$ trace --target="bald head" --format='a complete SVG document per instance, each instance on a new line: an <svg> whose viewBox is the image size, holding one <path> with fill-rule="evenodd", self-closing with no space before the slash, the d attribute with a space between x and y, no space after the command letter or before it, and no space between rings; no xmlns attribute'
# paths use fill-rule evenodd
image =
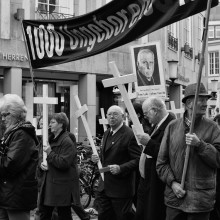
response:
<svg viewBox="0 0 220 220"><path fill-rule="evenodd" d="M124 111L118 106L114 105L110 107L107 112L107 116L108 122L110 126L113 130L117 129L123 122Z"/></svg>
<svg viewBox="0 0 220 220"><path fill-rule="evenodd" d="M162 118L166 116L167 112L166 110L166 106L164 102L161 98L157 97L150 97L144 101L142 106L145 117L147 117L147 118L151 124L158 124Z"/></svg>

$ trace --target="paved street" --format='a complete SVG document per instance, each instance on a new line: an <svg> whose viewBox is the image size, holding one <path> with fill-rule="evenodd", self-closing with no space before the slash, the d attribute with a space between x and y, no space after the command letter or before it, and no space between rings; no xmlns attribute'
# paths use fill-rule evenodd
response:
<svg viewBox="0 0 220 220"><path fill-rule="evenodd" d="M76 212L73 212L72 219L75 220L80 220L80 218L74 213ZM38 220L40 219L35 219L34 217L34 213L36 212L32 211L31 213L31 217L30 220ZM97 215L91 215L91 220L97 220L98 219ZM88 210L87 208L86 210Z"/></svg>

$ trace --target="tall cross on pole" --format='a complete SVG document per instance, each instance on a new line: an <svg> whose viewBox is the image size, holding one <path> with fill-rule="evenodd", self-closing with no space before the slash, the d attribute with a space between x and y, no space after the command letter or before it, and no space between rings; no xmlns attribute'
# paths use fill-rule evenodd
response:
<svg viewBox="0 0 220 220"><path fill-rule="evenodd" d="M34 97L34 103L39 104L43 104L43 137L43 145L47 145L48 143L48 104L58 104L58 98L48 97L48 86L49 85L45 84L43 86L43 97ZM47 156L46 152L43 152L43 164L46 165L47 165L47 161L46 160Z"/></svg>
<svg viewBox="0 0 220 220"><path fill-rule="evenodd" d="M78 109L76 112L76 116L77 118L81 117L85 130L87 134L87 136L89 140L90 144L92 148L93 154L98 155L98 153L95 145L92 136L88 123L84 114L88 111L88 108L86 104L85 103L82 107L80 101L77 95L75 95L74 97L76 104L76 105ZM98 162L98 166L99 170L102 169L102 165L100 159ZM102 172L101 175L101 176L104 181L104 176Z"/></svg>
<svg viewBox="0 0 220 220"><path fill-rule="evenodd" d="M100 119L99 120L99 124L102 124L103 126L104 131L108 130L107 129L107 127L108 121L105 117L104 109L103 108L99 109L101 110L101 114L102 118Z"/></svg>
<svg viewBox="0 0 220 220"><path fill-rule="evenodd" d="M117 85L119 89L125 104L128 111L130 117L133 123L135 129L135 133L139 134L143 134L144 132L143 128L138 118L130 99L125 86L124 84L131 83L136 81L136 76L133 74L132 74L121 76L119 71L114 61L109 63L111 70L111 71L114 76L114 78L113 78L102 80L104 87L108 87L115 86Z"/></svg>

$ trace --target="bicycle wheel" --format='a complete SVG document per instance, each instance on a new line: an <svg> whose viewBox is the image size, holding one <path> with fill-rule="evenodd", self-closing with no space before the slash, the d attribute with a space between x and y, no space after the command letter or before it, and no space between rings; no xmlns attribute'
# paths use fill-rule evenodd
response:
<svg viewBox="0 0 220 220"><path fill-rule="evenodd" d="M79 179L80 185L80 197L81 203L83 207L83 208L87 208L89 205L91 201L91 189L87 182L84 178L80 177Z"/></svg>
<svg viewBox="0 0 220 220"><path fill-rule="evenodd" d="M91 195L94 199L96 197L96 193L98 188L99 182L99 177L100 176L96 175L93 180L92 182L91 191Z"/></svg>

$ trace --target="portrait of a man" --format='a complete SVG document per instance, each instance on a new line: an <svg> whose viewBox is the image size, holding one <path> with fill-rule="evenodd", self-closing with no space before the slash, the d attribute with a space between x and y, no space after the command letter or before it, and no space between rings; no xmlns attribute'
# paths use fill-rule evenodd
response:
<svg viewBox="0 0 220 220"><path fill-rule="evenodd" d="M135 91L137 92L139 100L140 99L145 99L153 95L153 96L157 96L163 98L167 97L166 96L166 86L164 77L162 57L160 41L156 41L154 42L150 42L138 45L134 45L130 47L131 51L131 55L133 72L136 76L136 82L134 83L135 87Z"/></svg>
<svg viewBox="0 0 220 220"><path fill-rule="evenodd" d="M155 59L157 58L152 50L148 48L141 48L137 54L136 63L137 72L136 70L137 78L137 82L138 86L158 85L160 85L160 78L158 68L155 68L156 63L157 64Z"/></svg>

